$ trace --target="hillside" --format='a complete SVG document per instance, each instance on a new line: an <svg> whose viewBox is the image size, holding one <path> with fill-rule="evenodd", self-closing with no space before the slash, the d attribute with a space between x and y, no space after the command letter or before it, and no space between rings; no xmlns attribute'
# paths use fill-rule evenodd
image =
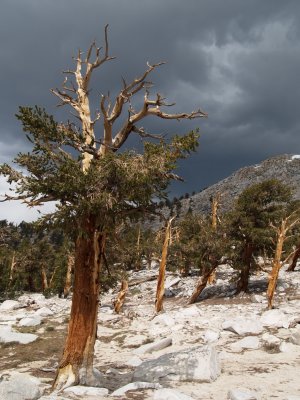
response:
<svg viewBox="0 0 300 400"><path fill-rule="evenodd" d="M270 158L263 161L259 164L245 167L238 170L228 177L200 192L192 196L188 199L181 200L180 215L185 214L189 208L198 213L210 213L210 198L217 193L222 194L220 208L223 212L230 210L234 202L242 191L247 187L265 180L274 178L278 179L294 188L294 199L300 199L300 155L290 155L286 154Z"/></svg>

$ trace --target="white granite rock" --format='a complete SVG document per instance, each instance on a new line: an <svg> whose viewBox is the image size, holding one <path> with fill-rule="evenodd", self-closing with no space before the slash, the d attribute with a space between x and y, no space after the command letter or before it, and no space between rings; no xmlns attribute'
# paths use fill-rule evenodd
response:
<svg viewBox="0 0 300 400"><path fill-rule="evenodd" d="M40 325L42 321L42 318L40 316L36 315L35 316L22 318L19 322L19 326L26 327L30 327Z"/></svg>
<svg viewBox="0 0 300 400"><path fill-rule="evenodd" d="M205 342L207 343L211 343L216 341L218 340L220 336L220 332L218 331L211 330L207 330L204 335L203 337Z"/></svg>
<svg viewBox="0 0 300 400"><path fill-rule="evenodd" d="M251 295L251 298L252 302L258 303L262 303L266 301L266 298L263 296L258 294L255 294Z"/></svg>
<svg viewBox="0 0 300 400"><path fill-rule="evenodd" d="M300 330L298 330L296 331L292 334L290 338L290 342L296 345L300 345Z"/></svg>
<svg viewBox="0 0 300 400"><path fill-rule="evenodd" d="M140 382L136 382L130 383L118 389L112 393L111 392L111 396L122 396L128 391L132 390L151 389L158 389L162 387L160 384L156 383L143 382L139 381Z"/></svg>
<svg viewBox="0 0 300 400"><path fill-rule="evenodd" d="M39 293L31 293L29 294L25 294L19 297L18 300L21 305L26 306L32 305L30 306L36 306L36 308L45 307L48 301L43 294Z"/></svg>
<svg viewBox="0 0 300 400"><path fill-rule="evenodd" d="M70 400L70 398L64 397L59 393L60 394L54 393L50 394L52 395L47 395L40 397L39 396L39 400Z"/></svg>
<svg viewBox="0 0 300 400"><path fill-rule="evenodd" d="M234 350L235 349L257 349L260 347L260 343L259 339L255 336L247 336L231 345Z"/></svg>
<svg viewBox="0 0 300 400"><path fill-rule="evenodd" d="M223 322L222 327L225 331L226 330L239 334L237 335L256 335L262 332L263 331L263 327L261 323L256 319L247 319L242 317L238 317L236 318L231 320L227 320Z"/></svg>
<svg viewBox="0 0 300 400"><path fill-rule="evenodd" d="M293 343L286 342L282 342L279 347L279 350L283 353L294 352L296 347Z"/></svg>
<svg viewBox="0 0 300 400"><path fill-rule="evenodd" d="M48 316L52 316L54 314L53 311L52 311L47 307L43 307L39 309L35 312L35 314L33 315L38 316L44 317Z"/></svg>
<svg viewBox="0 0 300 400"><path fill-rule="evenodd" d="M153 395L153 400L193 400L193 398L174 389L170 389L164 388L163 389L159 389L154 392Z"/></svg>
<svg viewBox="0 0 300 400"><path fill-rule="evenodd" d="M185 308L183 308L176 312L175 317L176 320L181 319L188 319L200 317L202 313L200 309L195 305L190 306Z"/></svg>
<svg viewBox="0 0 300 400"><path fill-rule="evenodd" d="M167 278L166 281L165 285L165 289L169 289L173 286L177 285L182 279L178 277L177 278L171 279L171 280Z"/></svg>
<svg viewBox="0 0 300 400"><path fill-rule="evenodd" d="M0 312L11 311L17 309L19 306L20 308L20 303L18 301L12 300L5 300L0 306Z"/></svg>
<svg viewBox="0 0 300 400"><path fill-rule="evenodd" d="M142 364L143 361L139 358L139 357L135 356L131 358L126 362L125 363L126 365L132 367L136 367Z"/></svg>
<svg viewBox="0 0 300 400"><path fill-rule="evenodd" d="M143 345L148 338L144 335L140 335L138 334L134 336L127 336L124 340L124 346L127 347L135 347Z"/></svg>
<svg viewBox="0 0 300 400"><path fill-rule="evenodd" d="M140 347L134 350L133 353L137 355L143 355L141 354L151 353L165 348L171 345L172 345L172 338L164 338L164 339L151 343L143 345Z"/></svg>
<svg viewBox="0 0 300 400"><path fill-rule="evenodd" d="M230 400L257 400L257 398L256 394L245 389L233 389L229 391L228 394L227 398Z"/></svg>
<svg viewBox="0 0 300 400"><path fill-rule="evenodd" d="M215 381L220 374L220 366L217 352L212 346L201 346L178 352L171 353L163 355L156 359L143 362L134 373L133 380L138 381L148 381L152 382L161 381L183 381L206 382L210 382Z"/></svg>
<svg viewBox="0 0 300 400"><path fill-rule="evenodd" d="M33 334L20 333L12 330L11 326L0 326L0 344L1 342L5 343L16 342L23 344L27 344L32 342L36 340L38 337L37 335Z"/></svg>
<svg viewBox="0 0 300 400"><path fill-rule="evenodd" d="M175 320L167 314L161 314L157 316L156 316L152 321L151 325L155 325L157 324L160 326L173 327L175 324Z"/></svg>
<svg viewBox="0 0 300 400"><path fill-rule="evenodd" d="M28 374L22 373L15 372L8 374L3 374L0 378L0 400L35 400L39 398L42 394L40 388L41 382L36 378Z"/></svg>
<svg viewBox="0 0 300 400"><path fill-rule="evenodd" d="M265 326L271 328L279 328L283 327L284 328L288 328L290 324L290 323L286 314L285 314L281 311L277 309L273 309L271 310L265 311L262 315L260 320L264 327Z"/></svg>
<svg viewBox="0 0 300 400"><path fill-rule="evenodd" d="M268 333L264 333L262 336L262 339L264 343L267 348L279 348L280 344L281 344L281 340L275 336Z"/></svg>
<svg viewBox="0 0 300 400"><path fill-rule="evenodd" d="M104 388L94 387L83 386L77 385L79 386L72 386L67 388L62 392L67 393L75 394L77 396L105 396L109 393L108 389Z"/></svg>

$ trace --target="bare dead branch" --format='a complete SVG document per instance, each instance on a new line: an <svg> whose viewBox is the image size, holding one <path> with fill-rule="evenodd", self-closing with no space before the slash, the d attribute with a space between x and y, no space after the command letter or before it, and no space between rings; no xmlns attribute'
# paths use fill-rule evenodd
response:
<svg viewBox="0 0 300 400"><path fill-rule="evenodd" d="M122 112L123 106L126 102L127 103L132 96L144 88L148 87L152 85L152 83L145 80L148 75L156 68L166 63L165 62L161 62L156 64L151 65L147 62L148 69L144 73L144 74L139 77L134 79L131 83L127 84L124 78L122 76L123 89L116 98L109 120L112 123L119 117Z"/></svg>
<svg viewBox="0 0 300 400"><path fill-rule="evenodd" d="M135 124L142 119L149 115L152 115L164 119L174 119L178 120L185 119L193 119L207 117L207 113L206 113L200 109L189 113L179 113L171 114L163 112L160 108L160 106L170 106L171 104L165 103L165 99L158 93L156 96L156 100L148 100L149 93L147 89L144 98L144 102L142 107L140 111L130 116L127 120L123 126L115 136L111 143L116 150L120 148L127 139L133 128L138 129ZM149 105L156 105L156 107L149 107ZM117 112L121 112L120 108Z"/></svg>
<svg viewBox="0 0 300 400"><path fill-rule="evenodd" d="M151 134L145 131L143 127L139 128L135 126L132 127L132 132L138 133L141 137L145 138L162 139L164 138L164 135L155 134Z"/></svg>

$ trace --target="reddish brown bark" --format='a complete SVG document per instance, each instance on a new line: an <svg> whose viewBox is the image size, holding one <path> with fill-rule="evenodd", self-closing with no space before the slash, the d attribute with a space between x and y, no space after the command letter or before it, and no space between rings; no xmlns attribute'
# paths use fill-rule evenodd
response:
<svg viewBox="0 0 300 400"><path fill-rule="evenodd" d="M211 203L212 225L212 229L215 231L217 231L217 214L219 205L220 197L221 197L219 192L216 195L211 198ZM207 283L211 285L211 284L215 283L216 279L215 269L208 278Z"/></svg>
<svg viewBox="0 0 300 400"><path fill-rule="evenodd" d="M218 265L218 263L215 263L213 266L203 273L203 274L200 278L194 291L191 297L189 298L188 303L188 304L192 304L196 302L198 298L207 285L208 281L210 277L214 272Z"/></svg>
<svg viewBox="0 0 300 400"><path fill-rule="evenodd" d="M271 309L273 305L273 300L276 287L280 268L281 268L281 260L283 245L286 235L287 230L290 229L286 226L287 222L287 219L283 219L281 225L277 231L277 240L275 253L272 265L272 270L269 277L269 281L267 291L268 309Z"/></svg>
<svg viewBox="0 0 300 400"><path fill-rule="evenodd" d="M82 227L81 235L77 238L75 246L75 267L73 293L71 312L69 326L63 354L54 384L54 388L60 388L74 384L92 385L96 383L93 371L94 346L96 338L100 283L99 278L101 259L101 255L104 249L104 235L96 229L94 221L91 218L86 220Z"/></svg>
<svg viewBox="0 0 300 400"><path fill-rule="evenodd" d="M210 285L214 284L216 281L216 271L213 271L208 278L207 284L208 283Z"/></svg>
<svg viewBox="0 0 300 400"><path fill-rule="evenodd" d="M42 265L41 269L42 285L42 290L43 292L48 289L48 282L46 272L44 266Z"/></svg>
<svg viewBox="0 0 300 400"><path fill-rule="evenodd" d="M243 264L241 269L240 274L239 280L237 286L237 293L243 292L247 292L248 288L249 279L250 273L252 256L253 252L253 247L251 243L246 243L245 245L243 257Z"/></svg>
<svg viewBox="0 0 300 400"><path fill-rule="evenodd" d="M121 288L119 292L118 296L114 304L114 309L116 313L120 313L124 303L126 294L128 290L128 281L126 280L122 280L121 284Z"/></svg>
<svg viewBox="0 0 300 400"><path fill-rule="evenodd" d="M165 288L164 287L167 258L168 249L171 233L171 226L172 220L175 218L171 218L168 223L166 228L164 244L163 245L161 262L160 263L159 273L157 285L156 297L155 306L156 312L159 312L163 310L163 300Z"/></svg>

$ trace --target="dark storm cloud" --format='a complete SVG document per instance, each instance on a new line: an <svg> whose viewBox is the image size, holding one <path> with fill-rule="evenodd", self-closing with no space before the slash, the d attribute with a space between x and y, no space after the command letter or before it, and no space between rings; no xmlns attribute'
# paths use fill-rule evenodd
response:
<svg viewBox="0 0 300 400"><path fill-rule="evenodd" d="M67 110L56 110L57 101L48 89L58 87L62 81L61 70L72 67L72 58L79 47L85 50L94 38L101 46L103 37L103 28L106 23L110 24L109 33L110 53L118 58L98 71L92 83L94 104L99 93L117 93L121 85L121 74L129 81L144 71L146 61L154 62L166 60L167 64L154 72L152 79L155 84L153 92L159 91L172 102L177 101L174 110L191 111L199 106L209 113L208 121L183 121L179 123L150 119L142 122L145 128L158 132L184 132L199 126L202 132L200 150L190 161L182 165L181 171L187 181L180 189L176 186L173 190L183 192L197 190L224 177L235 169L249 163L254 163L274 154L300 152L299 145L300 114L298 110L300 102L299 78L300 62L300 34L299 30L300 4L299 0L247 0L188 0L184 2L177 0L61 0L57 2L50 0L1 0L0 37L1 51L0 74L1 83L0 110L0 162L8 161L18 151L25 149L27 145L14 115L19 105L43 105L51 113L55 113L58 119L68 118Z"/></svg>

